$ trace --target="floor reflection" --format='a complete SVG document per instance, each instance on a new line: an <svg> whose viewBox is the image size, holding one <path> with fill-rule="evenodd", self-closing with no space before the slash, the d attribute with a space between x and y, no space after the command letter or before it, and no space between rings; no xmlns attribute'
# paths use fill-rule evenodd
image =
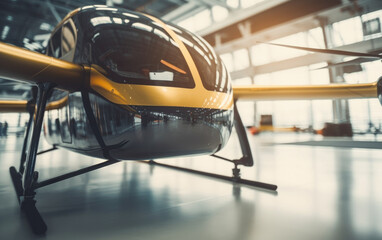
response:
<svg viewBox="0 0 382 240"><path fill-rule="evenodd" d="M245 186L152 165L133 162L123 162L46 187L38 190L37 205L49 226L47 235L41 238L62 239L194 239L244 240L251 239L382 239L382 194L378 187L382 179L382 149L341 148L276 144L271 141L274 136L259 136L250 138L255 160L255 167L242 169L242 176L248 179L273 183L279 185L278 194L272 194ZM16 199L8 172L9 166L18 164L21 140L11 136L6 139L0 139L0 227L0 239L42 239L31 234L23 215L20 215ZM41 180L94 164L102 161L63 150L59 150L39 156L37 164ZM180 166L222 174L230 175L232 167L229 163L219 161L210 157L192 157L188 158L166 159L160 161ZM233 157L240 154L238 143L233 139L222 153ZM308 136L290 136L291 143L301 138L305 142ZM40 149L46 149L50 147L42 142ZM287 135L282 135L283 142L287 141Z"/></svg>

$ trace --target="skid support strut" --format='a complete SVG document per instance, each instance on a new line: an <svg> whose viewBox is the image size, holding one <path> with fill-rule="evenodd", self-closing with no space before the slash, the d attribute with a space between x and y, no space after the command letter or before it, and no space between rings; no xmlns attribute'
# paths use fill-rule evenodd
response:
<svg viewBox="0 0 382 240"><path fill-rule="evenodd" d="M53 87L53 85L49 83L39 83L38 85L37 94L34 93L32 103L35 102L35 106L29 105L28 108L30 116L24 141L20 163L19 171L17 171L15 167L10 167L10 173L22 211L26 214L27 219L35 233L40 234L44 233L46 231L47 227L40 215L35 206L35 192L33 186L38 177L38 173L34 171L35 167L37 150L38 148L42 125L46 104Z"/></svg>
<svg viewBox="0 0 382 240"><path fill-rule="evenodd" d="M14 166L10 167L10 173L12 180L22 212L24 212L31 227L34 233L39 234L43 234L47 231L47 226L42 218L35 205L36 203L35 197L36 193L35 190L42 187L55 183L113 164L119 162L115 160L108 160L104 162L68 173L40 182L38 182L38 173L35 169L37 155L57 149L54 147L51 149L38 153L37 153L41 132L42 125L47 101L54 87L51 83L40 83L37 88L33 89L32 99L28 103L28 109L30 116L25 135L23 147L20 161L20 165L18 171Z"/></svg>
<svg viewBox="0 0 382 240"><path fill-rule="evenodd" d="M278 190L276 185L261 182L242 179L241 176L240 169L237 167L240 165L247 166L249 167L254 165L253 157L248 139L246 134L246 130L242 121L239 113L237 107L236 100L234 106L234 125L236 130L240 145L243 156L239 159L235 160L228 159L214 154L212 156L219 159L223 160L228 161L234 164L232 171L233 176L231 178L232 181L248 185L273 191Z"/></svg>

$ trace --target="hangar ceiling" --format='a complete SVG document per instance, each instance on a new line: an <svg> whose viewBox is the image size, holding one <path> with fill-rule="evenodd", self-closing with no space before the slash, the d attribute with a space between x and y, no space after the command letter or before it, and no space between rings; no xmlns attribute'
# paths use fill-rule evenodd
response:
<svg viewBox="0 0 382 240"><path fill-rule="evenodd" d="M163 16L187 2L186 0L162 0L158 1L150 0L4 0L0 2L0 27L1 33L0 37L1 41L28 48L29 49L41 52L43 48L43 42L48 38L50 33L61 19L68 13L76 8L88 5L107 5L125 8L131 10L143 12L159 17Z"/></svg>

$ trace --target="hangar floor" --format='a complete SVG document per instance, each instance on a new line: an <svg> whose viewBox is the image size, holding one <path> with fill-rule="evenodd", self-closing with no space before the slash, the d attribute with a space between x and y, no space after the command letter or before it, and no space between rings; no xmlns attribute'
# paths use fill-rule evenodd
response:
<svg viewBox="0 0 382 240"><path fill-rule="evenodd" d="M183 172L135 162L123 162L37 190L37 205L48 226L48 233L44 236L34 236L31 232L25 218L20 212L8 171L9 166L18 165L19 151L23 140L12 136L0 139L0 239L166 239L233 239L237 240L252 239L382 239L382 192L378 184L382 182L382 144L365 138L358 142L348 140L322 139L303 134L264 134L255 137L250 136L256 167L243 169L243 177L250 179L277 184L279 188L277 193L270 192ZM39 156L36 166L40 173L40 179L44 179L99 162L100 161L61 149ZM168 163L230 175L231 164L208 157L187 158L166 160ZM234 140L219 154L232 157L239 155L239 147L235 138L230 138ZM41 149L50 147L43 143Z"/></svg>

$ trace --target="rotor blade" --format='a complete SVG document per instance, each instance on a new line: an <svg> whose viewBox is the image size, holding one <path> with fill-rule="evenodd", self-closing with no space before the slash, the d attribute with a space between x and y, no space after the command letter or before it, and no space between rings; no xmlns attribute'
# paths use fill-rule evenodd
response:
<svg viewBox="0 0 382 240"><path fill-rule="evenodd" d="M374 59L358 58L356 59L355 59L343 62L336 63L330 64L326 66L318 68L310 69L313 70L319 70L328 68L341 67L357 65L361 65L359 64L372 61L374 61Z"/></svg>
<svg viewBox="0 0 382 240"><path fill-rule="evenodd" d="M233 91L234 99L261 100L302 100L325 99L338 99L361 98L377 98L377 82L372 83L360 84L339 84L317 85L277 86L261 86L257 85L245 86L234 86Z"/></svg>
<svg viewBox="0 0 382 240"><path fill-rule="evenodd" d="M348 51L341 50L327 49L311 48L307 47L303 47L288 45L274 43L258 42L260 43L277 46L290 48L302 50L307 51L322 53L340 55L349 56L360 57L373 58L382 59L382 55L372 54L367 53L363 53Z"/></svg>
<svg viewBox="0 0 382 240"><path fill-rule="evenodd" d="M29 83L51 82L56 84L57 87L63 89L71 91L83 89L85 82L85 76L83 67L80 65L68 62L24 49L3 43L0 42L0 77L3 78Z"/></svg>

